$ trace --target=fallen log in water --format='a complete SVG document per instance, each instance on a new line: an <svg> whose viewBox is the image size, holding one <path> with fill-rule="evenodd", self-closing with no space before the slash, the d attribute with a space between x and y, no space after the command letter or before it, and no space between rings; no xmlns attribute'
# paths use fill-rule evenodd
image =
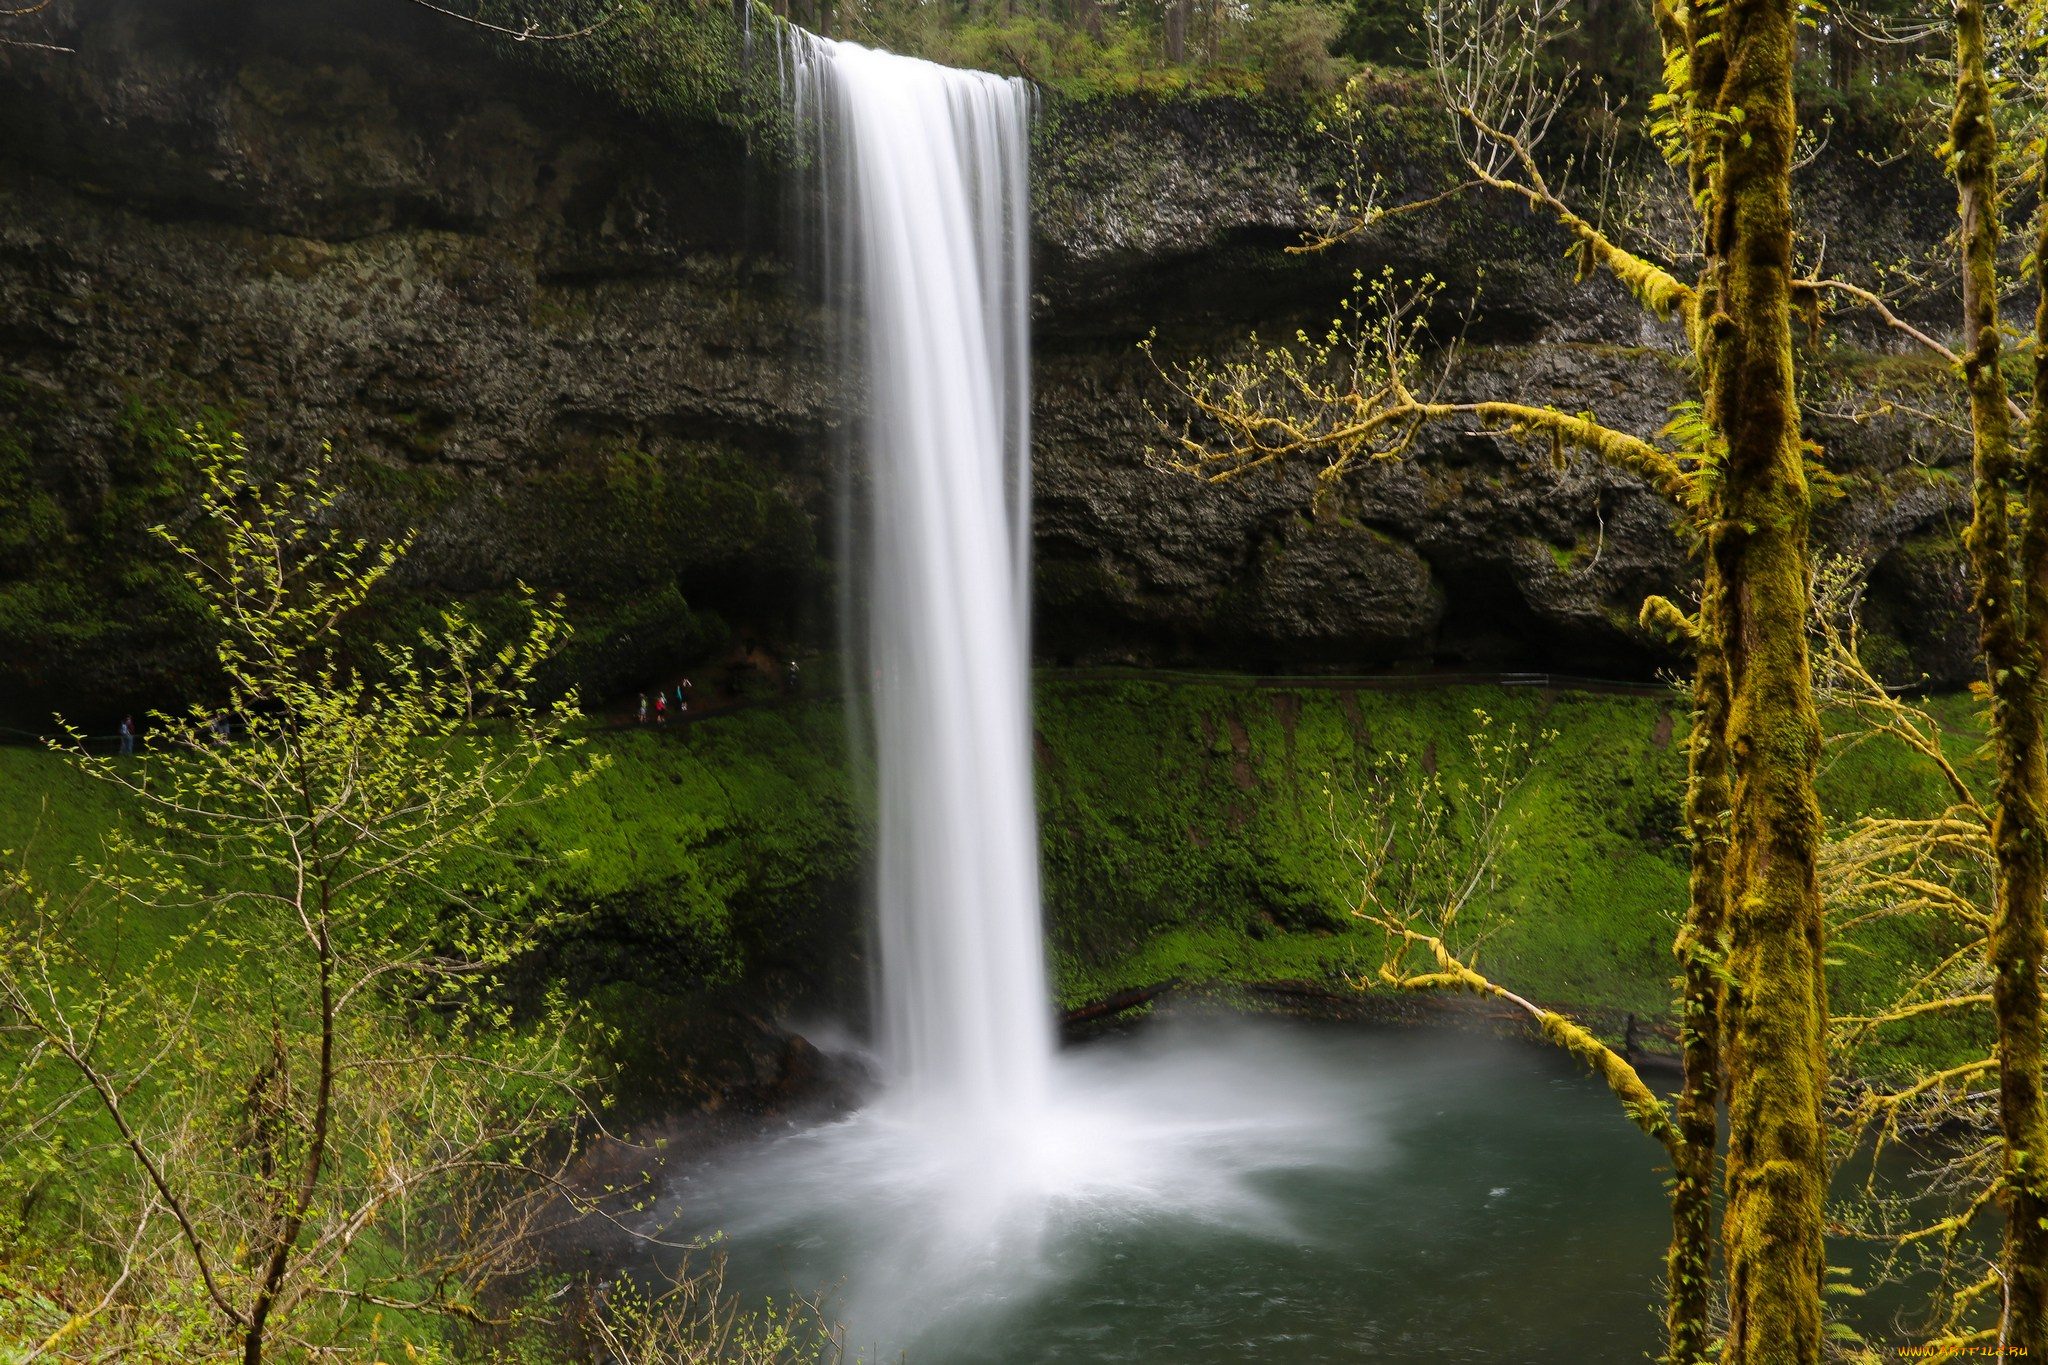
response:
<svg viewBox="0 0 2048 1365"><path fill-rule="evenodd" d="M1100 1000L1063 1012L1060 1018L1061 1025L1066 1026L1118 1016L1145 1005L1184 984L1181 978L1174 978L1165 982L1120 992Z"/></svg>

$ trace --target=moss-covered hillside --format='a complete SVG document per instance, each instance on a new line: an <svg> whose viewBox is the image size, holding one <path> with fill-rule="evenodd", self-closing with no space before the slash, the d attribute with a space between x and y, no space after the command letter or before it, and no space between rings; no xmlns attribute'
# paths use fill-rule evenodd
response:
<svg viewBox="0 0 2048 1365"><path fill-rule="evenodd" d="M1350 796L1378 756L1406 755L1453 780L1471 761L1466 741L1480 711L1525 736L1556 732L1514 800L1515 840L1484 903L1485 921L1502 926L1485 944L1481 959L1534 997L1607 1011L1663 1012L1672 919L1685 905L1685 851L1677 836L1685 718L1673 699L1463 686L1388 690L1349 687L1077 682L1043 688L1039 706L1046 861L1061 993L1070 1002L1164 979L1244 981L1298 977L1328 980L1377 965L1379 940L1349 917L1359 891L1356 870L1331 827L1357 808Z"/></svg>
<svg viewBox="0 0 2048 1365"><path fill-rule="evenodd" d="M1289 981L1337 992L1378 963L1379 939L1350 916L1358 880L1332 830L1332 813L1383 756L1405 755L1454 779L1465 769L1476 710L1526 736L1554 732L1512 803L1513 842L1480 904L1481 964L1524 994L1616 1024L1623 1013L1664 1014L1674 918L1684 908L1686 851L1677 833L1686 716L1679 698L1439 685L1391 689L1339 683L1133 678L1040 680L1036 731L1050 943L1060 1001L1066 1008L1168 980L1228 986ZM707 1097L735 1080L773 1085L786 1059L758 1052L765 1019L858 1015L867 974L860 916L870 835L837 701L763 705L682 725L593 731L590 748L608 763L600 779L556 804L518 815L508 831L512 848L553 860L531 885L535 903L581 912L529 971L531 985L560 981L621 1028L616 1058L643 1089L680 1100ZM94 849L98 831L122 815L106 794L39 750L0 748L0 843L53 870ZM1825 779L1836 810L1911 810L1940 795L1895 754L1869 745L1835 762ZM1904 931L1837 967L1838 993L1863 998L1936 946Z"/></svg>

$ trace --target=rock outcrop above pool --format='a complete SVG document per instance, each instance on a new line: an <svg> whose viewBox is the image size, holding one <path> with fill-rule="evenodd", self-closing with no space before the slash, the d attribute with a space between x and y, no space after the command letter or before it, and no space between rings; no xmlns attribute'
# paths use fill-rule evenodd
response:
<svg viewBox="0 0 2048 1365"><path fill-rule="evenodd" d="M187 0L78 0L52 12L50 35L76 51L0 50L0 510L0 693L15 719L169 699L203 686L206 649L187 597L147 530L184 509L176 431L196 420L242 433L262 460L285 466L333 444L353 526L371 534L421 529L389 626L450 595L507 611L523 583L564 595L580 629L574 671L599 694L747 640L828 648L833 630L833 470L850 410L826 382L833 310L803 283L777 166L730 123L649 117L403 0L223 5ZM1654 431L1684 387L1673 336L1604 284L1572 288L1554 235L1518 209L1471 199L1334 257L1291 257L1306 188L1328 175L1330 154L1298 107L1216 99L1048 104L1038 157L1036 526L1040 651L1048 661L1306 669L1538 669L1644 677L1666 661L1632 624L1644 593L1682 589L1686 552L1656 501L1613 472L1489 437L1433 433L1416 460L1370 471L1311 513L1311 470L1219 490L1157 472L1147 462L1159 389L1135 344L1156 326L1162 356L1323 323L1354 270L1436 275L1471 318L1453 389L1514 393ZM1829 545L1871 561L1871 648L1892 675L1958 682L1971 670L1961 551L1966 450L1949 434L1899 417L1852 425L1817 394L1809 422L1841 487L1823 515ZM1819 161L1805 196L1837 260L1887 259L1938 239L1952 210L1932 162L1876 172L1845 153ZM1427 105L1395 81L1376 92L1374 157L1397 184L1429 185L1444 174ZM1815 374L1853 388L1868 370L1911 366L1867 337L1817 355Z"/></svg>

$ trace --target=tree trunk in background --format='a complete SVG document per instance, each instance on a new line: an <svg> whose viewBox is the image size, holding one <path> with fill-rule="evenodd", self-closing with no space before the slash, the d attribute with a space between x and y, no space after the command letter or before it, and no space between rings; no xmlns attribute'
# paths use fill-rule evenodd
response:
<svg viewBox="0 0 2048 1365"><path fill-rule="evenodd" d="M2030 716L2034 738L2034 797L2029 843L2034 878L2026 925L2008 934L2012 963L1999 963L1995 992L2002 992L2009 977L2018 986L2010 1041L2001 1003L2001 1114L2006 1127L2007 1164L2015 1182L2005 1251L2009 1273L2023 1276L2030 1296L2028 1336L2012 1335L2011 1342L2038 1356L2048 1352L2048 1214L2048 1107L2041 1090L2044 1060L2041 967L2048 930L2043 921L2044 860L2048 860L2048 753L2048 739L2043 735L2044 681L2038 672L2031 677ZM2048 159L2036 154L2037 232L2033 255L2037 303L2034 338L2034 374L2024 456L2027 520L2020 547L2030 657L2037 665L2048 656L2048 198ZM2024 1152L2024 1171L2014 1153Z"/></svg>
<svg viewBox="0 0 2048 1365"><path fill-rule="evenodd" d="M1708 422L1722 441L1722 516L1713 544L1723 583L1730 696L1728 731L1732 793L1726 868L1728 953L1723 1028L1729 1111L1725 1237L1730 1318L1725 1365L1816 1365L1822 1349L1825 1032L1821 905L1815 868L1823 825L1813 789L1820 733L1812 695L1806 636L1810 504L1796 404L1791 334L1792 232L1790 179L1797 129L1791 89L1796 51L1795 0L1731 0L1719 22L1726 67L1714 106L1718 143L1708 235L1711 276L1702 325L1713 360L1707 371Z"/></svg>
<svg viewBox="0 0 2048 1365"><path fill-rule="evenodd" d="M1674 1113L1680 1139L1674 1158L1672 1189L1672 1236L1667 1258L1667 1358L1671 1365L1706 1365L1712 1342L1712 1212L1719 1125L1721 946L1725 899L1724 866L1729 799L1727 743L1728 676L1722 624L1726 612L1709 529L1704 559L1693 697L1694 719L1689 751L1686 820L1691 847L1690 910L1675 947L1681 968L1680 1012L1682 1079Z"/></svg>
<svg viewBox="0 0 2048 1365"><path fill-rule="evenodd" d="M1164 38L1166 59L1169 64L1180 64L1185 60L1186 41L1194 0L1169 0L1164 13Z"/></svg>
<svg viewBox="0 0 2048 1365"><path fill-rule="evenodd" d="M2015 473L2007 387L2000 367L1998 142L1987 70L1984 0L1961 0L1957 7L1957 84L1950 134L1961 221L1964 373L1969 393L1973 434L1974 514L1968 537L1991 707L1991 735L1996 767L1993 843L1996 859L1993 918L1988 942L1999 1068L2003 1174L2005 1308L2000 1340L2030 1355L2048 1351L2048 1207L2036 1167L2048 1154L2048 1116L2041 1091L2043 896L2048 879L2048 756L2043 753L2038 633L2048 617L2041 576L2048 489L2030 479L2021 600L2015 600L2008 504Z"/></svg>
<svg viewBox="0 0 2048 1365"><path fill-rule="evenodd" d="M1730 691L1726 630L1730 610L1720 564L1721 497L1709 484L1695 516L1701 572L1685 814L1691 863L1688 911L1673 949L1680 961L1681 1082L1673 1116L1678 1133L1671 1190L1672 1235L1667 1255L1666 1337L1669 1365L1708 1365L1714 1349L1713 1209L1719 1138L1726 903L1726 863L1731 795L1728 738ZM1669 89L1687 118L1690 189L1695 202L1710 210L1717 183L1713 168L1718 146L1697 111L1713 106L1727 68L1717 34L1720 10L1656 1L1654 15L1669 70L1680 77ZM1709 393L1716 351L1703 306L1689 331L1703 398ZM1699 249L1711 268L1710 224L1701 220ZM1712 269L1699 280L1703 301L1711 292Z"/></svg>
<svg viewBox="0 0 2048 1365"><path fill-rule="evenodd" d="M1827 32L1829 60L1829 81L1835 90L1847 92L1856 82L1860 66L1861 47L1858 38L1840 16L1831 21Z"/></svg>

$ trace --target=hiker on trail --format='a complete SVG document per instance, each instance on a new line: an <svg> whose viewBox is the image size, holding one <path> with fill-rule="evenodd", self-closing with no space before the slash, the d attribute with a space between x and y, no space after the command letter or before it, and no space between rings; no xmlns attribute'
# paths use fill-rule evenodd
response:
<svg viewBox="0 0 2048 1365"><path fill-rule="evenodd" d="M132 716L125 716L119 727L120 741L120 753L125 756L132 756L135 752L136 729Z"/></svg>
<svg viewBox="0 0 2048 1365"><path fill-rule="evenodd" d="M693 681L688 677L684 677L678 687L679 700L686 700L693 695Z"/></svg>
<svg viewBox="0 0 2048 1365"><path fill-rule="evenodd" d="M788 666L788 682L787 687L788 691L794 693L798 688L798 662L794 659L790 659Z"/></svg>
<svg viewBox="0 0 2048 1365"><path fill-rule="evenodd" d="M656 693L656 723L665 723L666 711L666 691Z"/></svg>
<svg viewBox="0 0 2048 1365"><path fill-rule="evenodd" d="M647 723L649 707L648 699L646 693L642 692L639 697L638 723L643 724Z"/></svg>

